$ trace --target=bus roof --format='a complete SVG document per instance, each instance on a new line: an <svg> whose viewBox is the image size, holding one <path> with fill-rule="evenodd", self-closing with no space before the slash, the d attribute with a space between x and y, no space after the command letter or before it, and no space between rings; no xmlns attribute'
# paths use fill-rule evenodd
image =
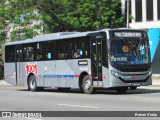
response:
<svg viewBox="0 0 160 120"><path fill-rule="evenodd" d="M128 30L131 31L129 30L133 31L131 30L136 31L145 31L141 29L129 28L117 28L109 29L111 28L106 28L101 30L102 31L114 31L118 30L117 31L122 30L126 30L126 31Z"/></svg>
<svg viewBox="0 0 160 120"><path fill-rule="evenodd" d="M139 29L124 28L117 28L113 29L107 28L105 29L104 29L97 31L81 32L61 32L48 34L38 35L31 39L28 39L19 41L9 42L4 45L8 45L21 44L29 43L40 42L45 41L56 40L65 39L72 38L83 37L91 34L95 34L100 32L104 32L117 30L137 30ZM138 31L143 31L141 30L140 30Z"/></svg>
<svg viewBox="0 0 160 120"><path fill-rule="evenodd" d="M65 39L72 38L83 37L93 33L94 35L94 33L103 32L101 31L92 31L90 32L63 32L55 33L40 35L36 36L32 39L28 39L19 41L9 42L4 45L8 45L21 44L36 42L46 41L55 40Z"/></svg>

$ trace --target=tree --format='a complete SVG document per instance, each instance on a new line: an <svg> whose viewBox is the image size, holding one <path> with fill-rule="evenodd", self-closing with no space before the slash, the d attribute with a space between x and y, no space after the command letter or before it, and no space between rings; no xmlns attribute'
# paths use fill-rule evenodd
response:
<svg viewBox="0 0 160 120"><path fill-rule="evenodd" d="M33 24L36 22L40 19L39 16L39 14L37 14L37 5L35 0L8 0L8 1L5 6L6 6L5 13L5 19L8 19L9 22L8 26L10 26L14 29L11 32L11 39L12 41L17 40L31 38L37 34L35 30L39 28L39 25L37 24Z"/></svg>
<svg viewBox="0 0 160 120"><path fill-rule="evenodd" d="M65 9L61 1L62 0L38 0L37 3L38 8L40 15L41 13L41 18L43 22L42 24L43 26L43 32L46 33L54 32L63 31L63 29L65 25L66 24L64 24L62 19L60 19L58 15L62 13L63 11L64 13L64 9Z"/></svg>
<svg viewBox="0 0 160 120"><path fill-rule="evenodd" d="M4 1L0 1L0 49L2 46L2 44L4 44L6 37L6 29L7 23L6 25L5 11L5 0Z"/></svg>
<svg viewBox="0 0 160 120"><path fill-rule="evenodd" d="M9 38L7 38L7 33L11 32L11 38L10 38L13 42L15 40L31 38L38 34L40 34L36 31L41 28L43 30L39 32L46 33L56 32L69 31L84 31L97 30L105 28L109 28L122 27L124 26L124 19L121 15L120 9L121 5L121 0L2 0L4 1L0 1L0 37L1 41L4 41ZM40 27L43 26L43 29ZM13 28L12 30L9 28Z"/></svg>
<svg viewBox="0 0 160 120"><path fill-rule="evenodd" d="M49 32L68 31L82 31L95 30L105 28L121 27L124 26L124 19L121 15L120 10L121 4L121 0L58 0L60 1L54 0L47 0L47 4L45 0L40 0L39 5L39 9L42 14L44 23L46 25L45 30Z"/></svg>

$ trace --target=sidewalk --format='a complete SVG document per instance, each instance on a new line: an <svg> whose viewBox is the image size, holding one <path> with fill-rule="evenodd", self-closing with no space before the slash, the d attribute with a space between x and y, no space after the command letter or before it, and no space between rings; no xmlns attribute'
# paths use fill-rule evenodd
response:
<svg viewBox="0 0 160 120"><path fill-rule="evenodd" d="M152 74L152 85L160 85L160 74Z"/></svg>
<svg viewBox="0 0 160 120"><path fill-rule="evenodd" d="M6 80L0 80L0 86L14 86L10 84L6 82L4 81Z"/></svg>

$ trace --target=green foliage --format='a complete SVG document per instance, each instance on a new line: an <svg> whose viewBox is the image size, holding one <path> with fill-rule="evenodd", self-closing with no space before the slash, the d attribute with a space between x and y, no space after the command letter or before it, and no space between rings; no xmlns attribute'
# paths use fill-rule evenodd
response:
<svg viewBox="0 0 160 120"><path fill-rule="evenodd" d="M34 26L33 22L37 20L40 20L40 18L38 14L36 14L37 6L36 1L34 0L5 0L5 3L3 0L2 4L0 1L0 4L2 7L4 3L4 13L0 8L0 14L2 13L5 15L3 16L4 22L7 22L3 28L1 27L0 28L0 30L4 30L9 31L12 26L14 30L11 33L11 41L19 40L20 39L22 40L28 38L32 38L34 34L32 33L35 31L34 29L33 30ZM37 27L35 28L36 29ZM31 31L32 29L32 32ZM0 25L1 26L1 24Z"/></svg>
<svg viewBox="0 0 160 120"><path fill-rule="evenodd" d="M42 31L40 32L46 33L66 31L86 31L97 30L105 28L109 28L122 27L124 26L124 19L121 15L120 10L121 4L121 0L4 0L0 2L0 37L1 41L5 41L7 39L6 37L6 33L8 30L7 25L11 25L15 28L11 33L12 41L19 39L24 39L31 38L39 33L36 32L37 29L42 29ZM42 21L38 24L34 24L36 25L31 24L36 20L40 20ZM38 14L34 13L38 10Z"/></svg>
<svg viewBox="0 0 160 120"><path fill-rule="evenodd" d="M124 26L124 18L122 17L120 12L121 0L58 0L60 1L54 0L48 0L46 4L46 0L40 0L39 5L40 5L39 9L42 14L43 18L42 18L44 22L46 25L45 31L51 32L64 31L81 31L96 30L104 28L106 28L120 27Z"/></svg>
<svg viewBox="0 0 160 120"><path fill-rule="evenodd" d="M0 49L2 46L1 45L5 42L6 36L6 32L5 27L6 29L6 24L5 19L6 21L5 16L5 6L4 1L0 1Z"/></svg>

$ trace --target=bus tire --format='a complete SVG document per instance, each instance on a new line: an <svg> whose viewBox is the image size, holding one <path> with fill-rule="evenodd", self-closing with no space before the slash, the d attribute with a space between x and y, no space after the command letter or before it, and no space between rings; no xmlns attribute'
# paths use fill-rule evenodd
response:
<svg viewBox="0 0 160 120"><path fill-rule="evenodd" d="M118 94L122 94L126 93L126 92L128 89L128 87L119 87L121 88L117 88L116 90Z"/></svg>
<svg viewBox="0 0 160 120"><path fill-rule="evenodd" d="M88 75L86 75L83 79L82 85L83 91L85 94L93 94L94 92L94 90L92 86L92 81L90 76Z"/></svg>
<svg viewBox="0 0 160 120"><path fill-rule="evenodd" d="M38 91L43 91L44 89L44 87L37 87L37 83L36 79L34 75L31 75L29 79L28 88L29 90L33 92Z"/></svg>

